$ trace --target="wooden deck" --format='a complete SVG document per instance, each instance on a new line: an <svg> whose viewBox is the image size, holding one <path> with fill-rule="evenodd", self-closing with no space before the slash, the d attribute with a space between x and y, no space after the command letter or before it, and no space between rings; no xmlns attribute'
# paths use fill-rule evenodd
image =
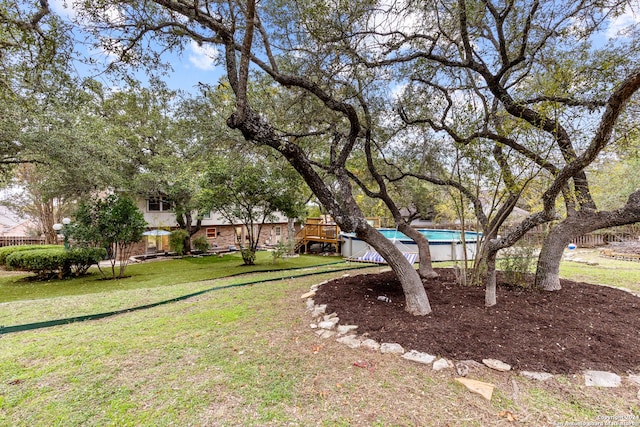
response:
<svg viewBox="0 0 640 427"><path fill-rule="evenodd" d="M309 218L302 229L295 236L296 242L295 251L299 252L303 251L308 253L312 244L321 244L323 250L333 246L335 251L339 251L339 247L341 242L340 237L340 230L338 226L334 224L325 224L320 222L319 219L313 218Z"/></svg>
<svg viewBox="0 0 640 427"><path fill-rule="evenodd" d="M312 244L320 244L321 252L340 252L342 241L340 234L340 228L327 217L323 218L307 218L304 227L296 234L295 239L296 243L295 248L295 252L309 252ZM380 228L380 218L377 217L367 218L367 219L373 227Z"/></svg>

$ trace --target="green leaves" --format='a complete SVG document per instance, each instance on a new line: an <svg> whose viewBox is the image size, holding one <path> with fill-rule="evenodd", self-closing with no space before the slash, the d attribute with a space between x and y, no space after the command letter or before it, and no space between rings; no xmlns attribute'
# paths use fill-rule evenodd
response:
<svg viewBox="0 0 640 427"><path fill-rule="evenodd" d="M288 217L293 218L301 216L304 210L305 198L305 191L299 176L289 168L278 162L258 155L248 156L237 155L212 160L205 171L201 184L203 189L200 199L200 204L205 212L211 210L219 213L231 224L241 223L246 227L249 239L248 251L256 251L261 227L266 222L273 220L278 212ZM246 258L243 253L244 262L252 263L252 258L247 251Z"/></svg>
<svg viewBox="0 0 640 427"><path fill-rule="evenodd" d="M89 267L98 263L108 254L104 248L74 248L70 250L66 250L60 246L49 247L45 248L34 245L32 246L25 246L20 250L16 250L7 255L4 262L9 269L27 271L35 273L42 279L47 279L54 275L60 278L72 276L79 276L85 274Z"/></svg>
<svg viewBox="0 0 640 427"><path fill-rule="evenodd" d="M81 246L91 246L108 248L112 266L112 273L114 278L116 277L115 268L116 261L120 260L120 272L118 278L123 276L127 261L133 244L142 240L142 234L146 227L146 222L143 215L132 200L120 195L110 195L103 199L94 199L80 205L75 216L75 221L70 227L70 236Z"/></svg>

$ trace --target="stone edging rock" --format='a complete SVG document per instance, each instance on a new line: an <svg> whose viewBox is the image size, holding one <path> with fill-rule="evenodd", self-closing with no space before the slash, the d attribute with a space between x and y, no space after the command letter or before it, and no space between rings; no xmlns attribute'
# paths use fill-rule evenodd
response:
<svg viewBox="0 0 640 427"><path fill-rule="evenodd" d="M501 361L494 359L483 359L482 363L473 360L457 361L450 360L414 350L407 351L398 343L379 343L374 340L356 335L358 325L340 325L337 313L326 313L327 305L316 305L313 299L319 287L328 282L325 281L311 286L310 291L302 295L301 299L305 300L307 310L310 314L313 321L310 326L318 336L324 339L333 338L338 342L350 348L363 348L382 353L397 354L407 360L431 366L434 371L455 368L456 372L461 378L456 378L456 380L472 391L490 400L494 385L466 378L470 371L485 367L501 372L511 371L511 366ZM623 378L614 373L602 371L583 371L586 386L605 387L619 387L622 383ZM533 380L546 381L553 378L553 374L542 372L519 371L519 375ZM640 387L640 375L629 375L626 380ZM343 277L350 276L346 273Z"/></svg>
<svg viewBox="0 0 640 427"><path fill-rule="evenodd" d="M608 258L625 261L629 261L640 262L640 254L634 253L616 252L610 249L603 249L599 251L599 256L604 258Z"/></svg>

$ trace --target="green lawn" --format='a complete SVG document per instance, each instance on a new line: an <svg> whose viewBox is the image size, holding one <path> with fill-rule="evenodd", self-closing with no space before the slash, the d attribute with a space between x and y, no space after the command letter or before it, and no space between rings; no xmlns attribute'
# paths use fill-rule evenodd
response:
<svg viewBox="0 0 640 427"><path fill-rule="evenodd" d="M239 253L227 254L220 258L216 256L196 257L186 257L179 259L154 261L129 265L125 272L126 278L115 280L104 280L96 268L92 268L88 276L72 279L43 281L32 281L29 274L0 276L0 302L61 297L65 296L159 287L184 283L204 281L233 275L270 270L284 270L322 265L339 262L342 258L314 256L302 256L282 259L273 263L271 252L258 252L255 266L244 266ZM108 268L107 277L111 276L110 268Z"/></svg>
<svg viewBox="0 0 640 427"><path fill-rule="evenodd" d="M560 276L571 280L611 286L629 289L635 292L640 292L640 262L622 261L608 258L600 257L598 249L582 249L573 254L569 254L562 263L560 269Z"/></svg>
<svg viewBox="0 0 640 427"><path fill-rule="evenodd" d="M253 266L243 266L240 255L228 255L222 257L185 258L144 263L129 266L126 273L132 276L119 280L102 280L97 272L81 278L43 282L27 281L24 276L12 276L0 278L0 293L5 301L0 303L0 325L11 326L122 310L155 303L214 288L260 280L276 279L311 273L349 268L339 257L303 256L291 258L272 263L269 253L259 253L258 264Z"/></svg>
<svg viewBox="0 0 640 427"><path fill-rule="evenodd" d="M469 374L474 378L497 385L491 402L467 391L455 381L455 370L433 372L431 368L404 360L398 356L348 348L330 339L322 340L309 328L310 318L300 297L313 284L346 273L334 272L220 290L175 303L103 319L0 336L0 426L358 426L536 426L597 421L599 416L640 416L636 387L628 382L618 389L585 388L581 376L567 376L544 382L525 379L515 373L497 373L485 369ZM42 315L45 309L72 312L79 307L115 300L128 302L157 297L159 292L178 295L198 283L203 286L269 278L277 273L260 273L234 278L76 295L1 304L2 312L21 312L24 317ZM354 362L366 360L371 369L357 367ZM372 267L361 272L378 272L380 267ZM518 421L509 423L507 413ZM169 266L185 265L167 261Z"/></svg>

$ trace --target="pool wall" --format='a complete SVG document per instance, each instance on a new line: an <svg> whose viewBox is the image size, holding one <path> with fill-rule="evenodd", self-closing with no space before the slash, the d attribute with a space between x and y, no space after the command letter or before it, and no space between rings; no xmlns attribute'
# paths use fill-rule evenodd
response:
<svg viewBox="0 0 640 427"><path fill-rule="evenodd" d="M464 260L464 255L460 232L453 230L434 230L420 229L419 231L427 236L429 240L429 248L432 261L449 261ZM362 256L365 252L376 250L368 244L351 233L342 233L342 255L347 258L354 258ZM418 253L418 248L414 241L393 229L381 229L380 231L390 240L396 245L401 252ZM477 240L478 234L474 232L465 232L467 255L467 259L474 259L477 248Z"/></svg>

